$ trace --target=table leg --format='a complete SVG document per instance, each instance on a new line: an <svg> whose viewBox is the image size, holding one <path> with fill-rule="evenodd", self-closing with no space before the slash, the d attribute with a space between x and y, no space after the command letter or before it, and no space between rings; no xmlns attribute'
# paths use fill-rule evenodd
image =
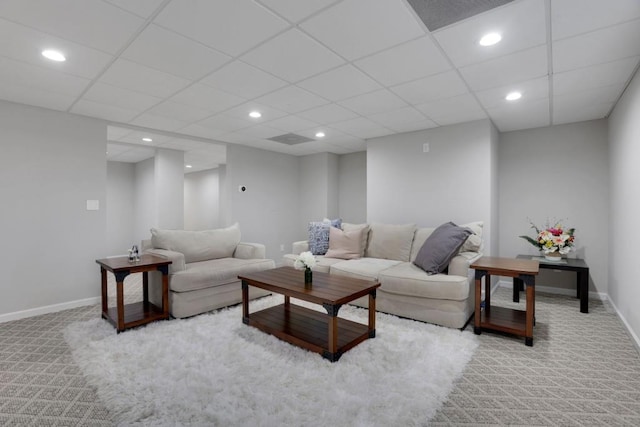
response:
<svg viewBox="0 0 640 427"><path fill-rule="evenodd" d="M589 299L588 290L588 278L589 276L588 271L581 271L577 272L578 288L580 300L580 313L588 313L588 297Z"/></svg>
<svg viewBox="0 0 640 427"><path fill-rule="evenodd" d="M376 304L376 291L374 290L369 293L369 302L368 307L369 315L368 324L369 338L375 337L375 326Z"/></svg>
<svg viewBox="0 0 640 427"><path fill-rule="evenodd" d="M533 330L534 318L535 296L535 286L531 284L527 284L526 289L526 296L525 339L525 343L528 347L533 345Z"/></svg>
<svg viewBox="0 0 640 427"><path fill-rule="evenodd" d="M243 280L241 285L242 291L242 297L243 319L243 323L248 324L249 324L249 305L248 288L248 284Z"/></svg>
<svg viewBox="0 0 640 427"><path fill-rule="evenodd" d="M148 272L144 270L143 275L143 284L142 288L143 292L143 307L145 311L148 311L149 307L148 276Z"/></svg>
<svg viewBox="0 0 640 427"><path fill-rule="evenodd" d="M328 325L328 352L332 357L331 361L337 361L337 350L338 320L337 313L334 315L330 315Z"/></svg>
<svg viewBox="0 0 640 427"><path fill-rule="evenodd" d="M485 277L485 304L484 308L487 313L490 310L491 292L491 275L487 273Z"/></svg>
<svg viewBox="0 0 640 427"><path fill-rule="evenodd" d="M284 303L285 307L289 307L290 305L290 296L284 296Z"/></svg>
<svg viewBox="0 0 640 427"><path fill-rule="evenodd" d="M513 302L518 303L519 303L520 291L524 289L523 281L521 279L514 277L513 280L513 299L512 297Z"/></svg>
<svg viewBox="0 0 640 427"><path fill-rule="evenodd" d="M481 301L482 281L482 277L476 271L475 288L475 303L474 326L474 333L479 335L481 332L481 326L480 328L481 320Z"/></svg>
<svg viewBox="0 0 640 427"><path fill-rule="evenodd" d="M117 294L116 302L117 306L117 333L122 332L125 328L124 323L124 305L123 284L123 280L121 280L116 282Z"/></svg>
<svg viewBox="0 0 640 427"><path fill-rule="evenodd" d="M107 278L107 272L105 268L101 266L101 278L102 310L102 317L105 318L108 314L108 301Z"/></svg>

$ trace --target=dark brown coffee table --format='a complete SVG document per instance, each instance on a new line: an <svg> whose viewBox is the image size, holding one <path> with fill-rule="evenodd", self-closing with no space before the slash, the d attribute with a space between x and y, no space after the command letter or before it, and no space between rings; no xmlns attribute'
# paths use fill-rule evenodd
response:
<svg viewBox="0 0 640 427"><path fill-rule="evenodd" d="M311 285L304 285L304 271L285 266L275 269L238 276L242 280L243 322L292 344L320 354L332 362L337 361L343 353L369 338L375 337L375 307L376 289L381 285L376 282L318 272L313 272L313 281ZM248 286L253 286L283 295L285 303L249 314ZM369 295L369 307L368 326L337 317L341 306L365 295ZM290 302L291 297L323 306L327 314L303 307Z"/></svg>
<svg viewBox="0 0 640 427"><path fill-rule="evenodd" d="M172 261L163 257L147 254L143 254L138 262L129 262L128 256L100 259L95 261L100 265L101 273L102 303L102 317L115 326L118 333L130 328L138 326L157 320L169 319L168 282L168 268ZM129 274L143 272L143 301L125 305L123 288L125 279ZM149 271L160 271L162 275L162 307L158 307L149 301L148 294L148 275ZM108 308L107 279L107 271L113 272L116 280L116 307Z"/></svg>

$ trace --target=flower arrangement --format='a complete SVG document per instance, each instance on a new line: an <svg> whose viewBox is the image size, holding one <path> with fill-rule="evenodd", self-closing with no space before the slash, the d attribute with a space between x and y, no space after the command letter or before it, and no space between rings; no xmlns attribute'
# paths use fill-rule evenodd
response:
<svg viewBox="0 0 640 427"><path fill-rule="evenodd" d="M294 263L294 268L299 269L309 269L313 268L316 264L316 259L314 255L310 251L306 251L301 253L296 259Z"/></svg>
<svg viewBox="0 0 640 427"><path fill-rule="evenodd" d="M528 236L519 236L527 241L546 254L551 254L557 252L561 255L569 253L572 249L574 242L574 236L575 228L571 228L567 229L562 226L560 222L556 222L554 226L550 226L548 221L543 229L538 227L531 221L531 228L535 229L537 235L535 239Z"/></svg>

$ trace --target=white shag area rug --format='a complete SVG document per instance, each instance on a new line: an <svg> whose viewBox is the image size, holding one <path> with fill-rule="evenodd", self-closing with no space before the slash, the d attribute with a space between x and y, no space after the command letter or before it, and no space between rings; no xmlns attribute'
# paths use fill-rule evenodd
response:
<svg viewBox="0 0 640 427"><path fill-rule="evenodd" d="M332 364L317 354L298 348L242 323L241 305L188 319L155 322L144 327L117 334L112 326L102 319L73 323L65 329L64 336L84 374L119 425L184 426L305 426L347 425L352 426L426 425L445 400L478 346L478 341L472 333L427 324L378 313L376 317L376 337L365 341L342 355L338 362ZM339 316L367 324L367 311L350 306L342 306ZM283 302L281 296L270 296L250 303L250 312ZM321 307L292 299L295 303L322 311Z"/></svg>

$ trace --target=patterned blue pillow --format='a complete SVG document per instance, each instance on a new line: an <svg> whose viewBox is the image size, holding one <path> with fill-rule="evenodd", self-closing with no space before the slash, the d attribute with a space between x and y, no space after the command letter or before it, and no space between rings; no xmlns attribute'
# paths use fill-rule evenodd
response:
<svg viewBox="0 0 640 427"><path fill-rule="evenodd" d="M309 249L313 255L325 255L329 247L329 229L331 225L329 222L310 222L308 228L308 235Z"/></svg>

